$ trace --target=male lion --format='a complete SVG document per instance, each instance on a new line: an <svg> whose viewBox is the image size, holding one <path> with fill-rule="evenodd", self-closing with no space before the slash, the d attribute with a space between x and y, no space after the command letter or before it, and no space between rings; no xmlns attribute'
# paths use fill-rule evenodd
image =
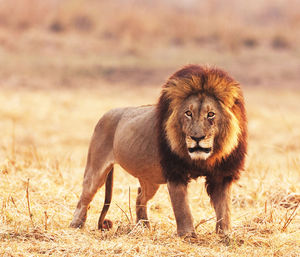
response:
<svg viewBox="0 0 300 257"><path fill-rule="evenodd" d="M110 228L112 223L104 219L111 201L113 181L113 166L116 162L132 175L138 178L141 186L138 191L136 203L136 220L145 222L149 226L147 214L147 203L155 194L161 184L167 183L168 188L177 225L177 232L179 236L187 235L196 236L187 196L187 186L191 179L195 179L201 176L205 176L207 190L216 213L216 233L228 233L231 228L231 184L239 178L240 172L243 168L247 145L247 123L242 92L238 83L225 72L216 68L204 67L197 65L190 65L181 69L171 76L164 85L159 100L156 105L115 109L108 112L101 118L96 127L90 145L84 177L82 194L76 208L70 227L82 227L86 219L88 207L97 190L106 182L105 204L99 219L98 229Z"/></svg>

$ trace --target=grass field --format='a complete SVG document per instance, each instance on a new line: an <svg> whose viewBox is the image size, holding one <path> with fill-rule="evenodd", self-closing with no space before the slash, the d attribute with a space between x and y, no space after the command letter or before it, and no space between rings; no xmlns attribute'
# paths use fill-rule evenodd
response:
<svg viewBox="0 0 300 257"><path fill-rule="evenodd" d="M233 230L230 242L224 242L214 232L215 221L214 214L201 179L190 184L190 201L196 225L202 222L197 228L198 238L192 242L175 237L176 228L166 187L163 185L149 206L152 230L148 231L141 227L135 227L130 217L130 210L134 214L134 203L138 181L117 168L113 202L108 217L114 221L114 228L108 232L100 232L96 230L97 219L101 209L103 198L103 189L98 193L91 206L86 226L83 230L68 229L80 192L89 138L99 116L114 106L138 105L155 102L158 92L157 88L120 88L112 90L53 90L49 91L35 90L2 90L1 95L1 172L0 186L1 190L1 222L0 237L2 241L0 251L3 256L35 256L39 255L70 256L120 255L125 256L226 256L295 256L299 255L300 221L295 210L299 203L300 144L299 139L300 92L277 91L272 93L272 97L267 97L269 91L256 89L245 89L249 117L250 143L246 170L238 184L233 188ZM26 193L27 188L29 197L30 217ZM119 91L123 94L116 94L115 90ZM124 215L123 210L129 218Z"/></svg>
<svg viewBox="0 0 300 257"><path fill-rule="evenodd" d="M218 8L220 1L198 7L202 14L200 18L187 7L166 8L168 1L163 4L149 5L123 1L124 6L117 8L119 1L91 1L89 8L81 1L52 1L28 0L24 1L12 0L7 5L0 1L0 229L0 256L284 256L300 256L300 218L299 214L300 192L300 45L298 1L291 1L287 6L281 1L253 1L253 5L240 6L236 0L231 0L232 8L224 6ZM198 239L183 239L176 236L176 226L166 186L162 185L154 199L149 202L149 214L152 227L150 231L134 224L138 181L116 166L113 201L107 217L115 223L113 229L105 233L96 229L104 195L103 188L98 192L90 207L85 228L78 230L68 228L80 194L89 141L95 125L102 114L114 107L135 106L156 102L163 82L173 71L188 63L212 64L224 68L243 84L249 123L249 151L245 170L237 184L233 188L233 231L229 238L223 238L215 234L215 215L201 179L191 182L189 189L189 197ZM98 20L97 8L108 10ZM176 18L179 14L183 16L179 23Z"/></svg>

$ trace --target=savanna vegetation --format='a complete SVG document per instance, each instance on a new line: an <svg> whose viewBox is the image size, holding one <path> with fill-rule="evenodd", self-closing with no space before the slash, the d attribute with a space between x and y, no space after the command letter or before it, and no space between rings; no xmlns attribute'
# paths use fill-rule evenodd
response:
<svg viewBox="0 0 300 257"><path fill-rule="evenodd" d="M296 0L287 1L255 0L247 3L235 0L225 1L142 1L116 0L112 1L52 0L0 0L0 233L0 256L265 256L300 256L300 222L299 213L300 191L300 18L300 2ZM138 181L117 167L113 199L108 216L114 223L112 230L104 232L97 230L97 220L102 207L104 190L100 190L91 204L86 225L81 231L68 228L80 193L88 146L93 129L101 115L111 108L156 103L161 86L169 75L180 67L188 63L211 64L225 69L243 85L249 122L249 151L245 170L240 180L233 188L233 230L229 238L220 237L214 232L215 220L214 211L210 204L202 179L192 182L189 188L190 201L198 238L194 239L178 238L175 233L176 226L166 186L162 186L155 197L148 205L152 230L134 224Z"/></svg>

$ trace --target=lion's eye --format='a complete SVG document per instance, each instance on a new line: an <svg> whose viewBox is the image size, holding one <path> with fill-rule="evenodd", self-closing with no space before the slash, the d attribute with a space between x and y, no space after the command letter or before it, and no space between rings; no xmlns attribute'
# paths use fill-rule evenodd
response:
<svg viewBox="0 0 300 257"><path fill-rule="evenodd" d="M192 117L192 112L190 111L186 111L185 114L186 116L191 117Z"/></svg>
<svg viewBox="0 0 300 257"><path fill-rule="evenodd" d="M213 112L208 112L207 117L209 119L214 119L215 117L215 113Z"/></svg>

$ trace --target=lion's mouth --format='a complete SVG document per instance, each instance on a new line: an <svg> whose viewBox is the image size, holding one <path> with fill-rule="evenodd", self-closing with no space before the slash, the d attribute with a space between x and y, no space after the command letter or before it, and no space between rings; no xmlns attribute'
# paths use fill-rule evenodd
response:
<svg viewBox="0 0 300 257"><path fill-rule="evenodd" d="M202 152L206 153L210 153L212 149L213 148L205 148L198 146L192 148L188 148L189 153Z"/></svg>

